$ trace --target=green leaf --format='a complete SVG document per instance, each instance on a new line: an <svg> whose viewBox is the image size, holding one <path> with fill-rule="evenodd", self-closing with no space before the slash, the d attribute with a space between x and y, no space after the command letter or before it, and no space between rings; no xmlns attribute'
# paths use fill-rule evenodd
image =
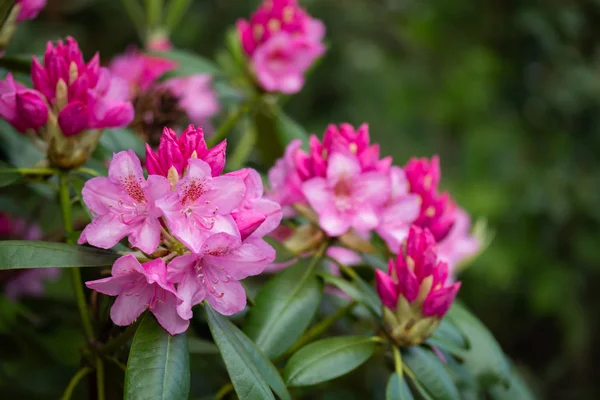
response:
<svg viewBox="0 0 600 400"><path fill-rule="evenodd" d="M106 150L112 153L116 153L125 150L132 149L139 157L145 157L145 143L136 133L126 128L120 128L118 129L107 129L102 134L99 141L100 145Z"/></svg>
<svg viewBox="0 0 600 400"><path fill-rule="evenodd" d="M325 282L335 286L349 296L366 307L374 316L381 316L381 304L379 300L375 300L368 292L366 293L354 283L349 282L340 277L325 273L318 274Z"/></svg>
<svg viewBox="0 0 600 400"><path fill-rule="evenodd" d="M171 0L169 4L167 9L165 22L168 29L172 31L176 28L185 14L192 2L192 0Z"/></svg>
<svg viewBox="0 0 600 400"><path fill-rule="evenodd" d="M0 161L0 187L3 187L11 185L17 182L22 178L22 174L15 168L13 168L9 165Z"/></svg>
<svg viewBox="0 0 600 400"><path fill-rule="evenodd" d="M339 377L355 369L368 360L375 350L376 341L373 337L351 336L322 339L302 348L291 357L285 367L284 375L286 382L289 386L303 386L312 385Z"/></svg>
<svg viewBox="0 0 600 400"><path fill-rule="evenodd" d="M430 351L420 347L416 346L406 350L403 356L404 362L415 375L417 380L421 383L433 398L437 400L460 400L460 396L451 376L446 368L440 359Z"/></svg>
<svg viewBox="0 0 600 400"><path fill-rule="evenodd" d="M494 384L503 383L508 383L510 372L510 367L501 348L492 335L488 330L478 319L459 303L455 302L446 316L468 340L469 350L464 353L463 358L466 366L477 379L484 388Z"/></svg>
<svg viewBox="0 0 600 400"><path fill-rule="evenodd" d="M183 76L193 75L203 73L207 73L215 75L220 74L220 71L217 65L210 60L195 53L179 49L156 53L155 55L178 62L178 65L176 69L165 74L166 77Z"/></svg>
<svg viewBox="0 0 600 400"><path fill-rule="evenodd" d="M89 267L110 267L121 255L110 251L77 245L40 241L23 241L9 240L7 241L0 241L0 270L12 269L35 268L44 268Z"/></svg>
<svg viewBox="0 0 600 400"><path fill-rule="evenodd" d="M268 358L273 359L284 353L299 338L309 325L315 314L321 299L322 287L315 275L306 273L307 264L306 260L301 260L293 266L289 267L268 281L258 294L255 300L255 306L251 308L245 326L245 332L258 346Z"/></svg>
<svg viewBox="0 0 600 400"><path fill-rule="evenodd" d="M24 167L28 168L34 165L45 157L45 155L35 147L29 139L15 130L8 122L3 119L0 119L0 141L2 144L2 148L0 152L6 156L6 160L12 165L18 167Z"/></svg>
<svg viewBox="0 0 600 400"><path fill-rule="evenodd" d="M205 305L207 320L214 340L219 348L235 390L241 400L250 400L275 399L269 387L268 380L261 372L266 372L271 382L279 381L275 385L279 388L283 382L277 371L258 349L248 352L249 347L254 347L250 341L228 320L213 310L210 306ZM284 395L288 398L287 390L283 384ZM267 370L260 371L261 366Z"/></svg>
<svg viewBox="0 0 600 400"><path fill-rule="evenodd" d="M413 400L414 398L405 380L396 373L394 371L391 375L387 385L386 392L386 400Z"/></svg>
<svg viewBox="0 0 600 400"><path fill-rule="evenodd" d="M443 319L439 326L427 342L427 344L435 346L443 349L461 358L462 359L468 348L468 342L459 330L447 319Z"/></svg>
<svg viewBox="0 0 600 400"><path fill-rule="evenodd" d="M308 145L309 136L305 129L293 120L282 111L279 111L276 115L276 124L278 129L279 139L281 143L284 147L293 140L297 139L301 140L304 145Z"/></svg>
<svg viewBox="0 0 600 400"><path fill-rule="evenodd" d="M509 387L507 388L499 384L492 387L489 391L491 398L495 400L511 400L515 399L524 400L535 400L536 397L516 368L513 367L510 372Z"/></svg>
<svg viewBox="0 0 600 400"><path fill-rule="evenodd" d="M151 314L147 313L137 330L132 343L126 370L124 395L124 399L167 399L171 400L188 399L190 386L190 380L189 357L187 341L187 337L185 333L172 336L162 328Z"/></svg>
<svg viewBox="0 0 600 400"><path fill-rule="evenodd" d="M219 352L218 347L213 343L209 341L198 338L192 336L188 336L188 345L190 354L218 354Z"/></svg>

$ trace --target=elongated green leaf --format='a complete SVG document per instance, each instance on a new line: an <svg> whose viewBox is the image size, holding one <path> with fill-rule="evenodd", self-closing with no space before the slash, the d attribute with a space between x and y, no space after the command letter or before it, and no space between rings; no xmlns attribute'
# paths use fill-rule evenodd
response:
<svg viewBox="0 0 600 400"><path fill-rule="evenodd" d="M143 157L145 156L145 144L139 136L138 136L132 131L126 128L121 128L117 129L113 129L105 130L101 136L99 143L104 149L111 153L116 153L125 150L132 149L138 156Z"/></svg>
<svg viewBox="0 0 600 400"><path fill-rule="evenodd" d="M445 350L461 358L462 359L468 348L468 342L459 330L447 319L443 319L440 324L427 343Z"/></svg>
<svg viewBox="0 0 600 400"><path fill-rule="evenodd" d="M186 76L203 73L207 73L215 75L220 73L219 67L210 60L192 52L179 49L175 50L171 50L157 53L156 55L165 58L178 62L178 67L173 71L168 72L165 76L167 77L180 76Z"/></svg>
<svg viewBox="0 0 600 400"><path fill-rule="evenodd" d="M260 371L256 361L258 358L263 367L269 363L261 354L255 352L255 358L250 354L247 347L240 339L242 333L229 321L216 312L209 306L205 306L207 316L207 320L214 340L219 348L234 387L237 394L241 400L251 400L274 399L266 379ZM273 371L268 367L270 376L273 372L278 375L277 370Z"/></svg>
<svg viewBox="0 0 600 400"><path fill-rule="evenodd" d="M325 282L335 286L349 296L366 307L373 315L378 316L381 314L381 302L373 300L372 296L358 288L355 283L351 283L340 277L331 275L331 274L322 273L318 275L323 278Z"/></svg>
<svg viewBox="0 0 600 400"><path fill-rule="evenodd" d="M153 399L181 400L188 399L190 386L190 380L189 357L187 341L187 337L185 333L173 336L164 330L152 315L147 313L135 334L130 352L126 371L124 396L125 400L134 399L146 400Z"/></svg>
<svg viewBox="0 0 600 400"><path fill-rule="evenodd" d="M30 167L44 158L44 154L35 147L28 138L18 132L4 119L0 119L0 140L2 144L2 148L0 152L6 156L6 160L12 165L18 167Z"/></svg>
<svg viewBox="0 0 600 400"><path fill-rule="evenodd" d="M386 392L386 400L413 400L414 398L405 380L398 375L398 374L394 372L391 375L387 385Z"/></svg>
<svg viewBox="0 0 600 400"><path fill-rule="evenodd" d="M167 10L165 22L168 29L173 31L177 26L185 14L192 2L192 0L172 0L169 4Z"/></svg>
<svg viewBox="0 0 600 400"><path fill-rule="evenodd" d="M322 289L321 285L314 275L306 274L307 263L304 259L293 265L269 280L259 293L255 300L255 306L250 310L245 327L245 332L258 346L268 358L273 359L285 352L299 338L309 325L315 314L321 299Z"/></svg>
<svg viewBox="0 0 600 400"><path fill-rule="evenodd" d="M188 336L188 345L190 354L218 354L219 352L218 347L212 342L197 338L192 336Z"/></svg>
<svg viewBox="0 0 600 400"><path fill-rule="evenodd" d="M376 342L373 337L351 336L324 339L314 342L302 348L292 356L286 365L284 375L286 382L289 386L303 386L312 385L339 377L353 370L368 360L375 350Z"/></svg>
<svg viewBox="0 0 600 400"><path fill-rule="evenodd" d="M491 388L489 392L492 399L497 400L510 400L514 399L525 400L535 400L536 397L523 378L514 367L511 370L508 389L505 386L498 384Z"/></svg>
<svg viewBox="0 0 600 400"><path fill-rule="evenodd" d="M482 323L472 314L460 304L455 302L447 315L451 322L463 333L467 340L469 345L469 350L462 356L466 366L474 376L476 376L483 387L487 387L494 384L503 383L507 383L510 375L510 367L502 350L492 335Z"/></svg>
<svg viewBox="0 0 600 400"><path fill-rule="evenodd" d="M22 178L22 174L19 173L17 169L9 167L4 163L0 162L0 188L11 185L17 182Z"/></svg>
<svg viewBox="0 0 600 400"><path fill-rule="evenodd" d="M451 376L441 360L430 351L419 347L413 347L406 350L403 356L403 360L410 369L416 376L416 378L436 400L459 400L460 396Z"/></svg>
<svg viewBox="0 0 600 400"><path fill-rule="evenodd" d="M12 269L35 268L51 268L56 267L60 268L73 267L108 267L113 265L114 261L120 257L120 255L110 251L88 247L59 243L39 241L10 241L0 241L0 270Z"/></svg>

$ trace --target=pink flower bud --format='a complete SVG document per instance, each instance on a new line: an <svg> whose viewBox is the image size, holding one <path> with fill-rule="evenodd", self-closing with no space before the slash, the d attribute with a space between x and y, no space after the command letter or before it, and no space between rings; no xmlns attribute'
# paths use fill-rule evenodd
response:
<svg viewBox="0 0 600 400"><path fill-rule="evenodd" d="M46 5L46 0L17 0L16 4L20 6L19 13L17 17L17 22L22 22L22 21L34 19Z"/></svg>
<svg viewBox="0 0 600 400"><path fill-rule="evenodd" d="M399 292L397 288L398 284L394 282L390 275L385 274L382 270L377 269L375 272L375 277L376 289L379 296L384 306L388 307L390 309L395 309L398 300Z"/></svg>
<svg viewBox="0 0 600 400"><path fill-rule="evenodd" d="M231 215L239 229L242 241L244 240L258 229L263 223L267 217L266 215L255 211L249 210L251 211L236 211L232 212Z"/></svg>
<svg viewBox="0 0 600 400"><path fill-rule="evenodd" d="M149 173L161 175L166 177L170 168L174 167L177 171L181 179L188 165L188 161L192 158L198 158L208 163L211 168L212 176L217 176L221 174L225 164L226 140L208 150L204 137L203 131L201 127L196 128L191 124L182 134L179 139L173 130L165 127L163 131L157 151L153 152L149 146L146 146L147 161L146 166Z"/></svg>
<svg viewBox="0 0 600 400"><path fill-rule="evenodd" d="M36 129L46 124L48 117L48 108L41 93L35 90L28 89L14 80L13 76L9 72L5 81L0 81L0 116L6 120L17 130L24 133L27 129Z"/></svg>

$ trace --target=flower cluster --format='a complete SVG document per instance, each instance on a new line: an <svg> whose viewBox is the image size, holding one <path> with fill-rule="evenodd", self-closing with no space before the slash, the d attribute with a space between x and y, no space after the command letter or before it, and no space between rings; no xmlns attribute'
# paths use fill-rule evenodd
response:
<svg viewBox="0 0 600 400"><path fill-rule="evenodd" d="M35 132L49 145L48 152L50 161L60 167L71 168L82 164L95 146L102 129L126 126L133 120L133 106L127 99L130 90L123 81L112 76L106 68L100 67L98 53L86 64L76 41L70 36L64 44L61 40L56 46L48 42L42 65L34 56L31 73L34 89L28 89L16 82L10 73L4 81L0 81L0 115L22 133Z"/></svg>
<svg viewBox="0 0 600 400"><path fill-rule="evenodd" d="M263 197L262 180L256 171L248 168L222 175L225 159L225 141L212 149L208 149L201 129L191 126L179 137L166 127L157 153L148 148L147 164L148 178L144 178L141 163L132 151L125 151L115 154L110 164L108 177L93 178L86 183L82 192L83 200L95 217L82 233L78 242L109 249L126 236L130 244L150 257L150 261L142 264L132 255L124 256L115 263L111 277L87 283L88 287L110 296L118 296L111 310L111 317L117 325L129 325L148 307L164 328L173 335L187 329L193 306L205 300L218 312L228 315L241 311L246 305L245 290L238 281L248 276L259 274L275 257L274 251L262 238L277 227L281 219L281 210L278 204Z"/></svg>
<svg viewBox="0 0 600 400"><path fill-rule="evenodd" d="M112 74L121 78L127 82L130 88L130 99L136 106L136 115L141 118L142 125L149 126L177 123L181 113L186 116L190 123L197 125L208 125L209 119L219 112L220 108L216 93L212 87L212 77L207 74L198 74L181 77L173 77L159 83L159 78L178 67L179 63L157 55L148 55L135 48L131 48L123 54L116 56L111 62L109 68ZM168 50L171 44L166 37L160 37L148 44L157 51ZM139 129L149 136L154 132L145 132L153 129ZM162 98L161 104L154 104ZM160 113L165 115L154 115ZM165 109L170 107L175 109Z"/></svg>
<svg viewBox="0 0 600 400"><path fill-rule="evenodd" d="M314 135L310 136L308 153L301 149L301 143L298 139L289 144L284 155L269 172L271 196L282 205L285 216L292 217L296 212L294 206L307 205L317 214L318 223L328 236L337 237L352 231L359 236L368 238L372 233L377 233L385 241L391 253L397 253L412 224L429 229L444 251L442 257L450 263L452 268L464 258L475 253L480 245L470 236L468 215L456 207L447 194L438 194L438 184L440 179L439 160L433 156L432 161L412 159L403 169L393 165L390 157L381 158L379 145L370 143L368 126L364 124L356 129L349 124L331 125L326 129L322 142ZM460 214L461 225L455 224ZM461 244L459 251L457 243Z"/></svg>
<svg viewBox="0 0 600 400"><path fill-rule="evenodd" d="M325 52L325 47L322 42L325 31L324 25L318 20L311 17L297 4L297 0L264 0L249 21L239 20L237 24L238 32L243 49L250 59L257 81L264 90L270 92L280 92L290 94L298 92L304 84L304 74L317 58Z"/></svg>
<svg viewBox="0 0 600 400"><path fill-rule="evenodd" d="M402 346L411 346L421 343L431 334L450 307L462 283L448 283L448 263L438 260L435 239L432 233L426 228L422 229L414 225L410 229L407 239L397 257L396 261L390 259L387 274L380 270L376 270L376 288L384 306L384 318L392 337Z"/></svg>

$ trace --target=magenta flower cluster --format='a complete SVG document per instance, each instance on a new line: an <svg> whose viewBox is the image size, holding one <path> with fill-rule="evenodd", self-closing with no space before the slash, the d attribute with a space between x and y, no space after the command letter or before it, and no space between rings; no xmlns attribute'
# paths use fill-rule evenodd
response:
<svg viewBox="0 0 600 400"><path fill-rule="evenodd" d="M64 44L61 40L56 46L48 42L42 65L34 56L31 73L34 89L28 89L14 80L10 73L5 81L0 81L0 115L10 123L19 131L24 133L29 130L37 131L45 127L47 131L54 131L57 125L63 136L74 136L86 130L122 127L128 125L133 119L134 114L132 104L127 101L128 88L125 82L112 76L106 68L100 67L98 52L86 63L76 41L70 36Z"/></svg>
<svg viewBox="0 0 600 400"><path fill-rule="evenodd" d="M304 85L304 75L306 71L325 51L325 47L322 42L325 32L325 28L322 22L311 17L298 5L297 0L265 0L248 21L242 19L237 22L238 33L243 49L251 61L252 69L260 86L267 92L279 92L289 94L297 93Z"/></svg>
<svg viewBox="0 0 600 400"><path fill-rule="evenodd" d="M205 299L216 311L229 316L244 309L247 296L239 280L261 273L275 257L275 252L262 238L277 227L281 219L281 209L277 203L264 198L261 178L256 171L248 168L222 175L225 162L225 141L209 150L204 139L202 129L191 126L179 137L166 127L157 153L148 148L146 165L149 175L146 180L140 161L131 150L115 154L110 164L108 177L93 178L86 183L82 192L83 200L95 217L82 233L78 243L87 242L96 247L111 248L127 236L131 245L149 255L164 249L172 256L156 258L141 265L133 255L124 256L114 264L111 277L86 283L89 288L117 298L111 310L111 318L116 325L129 325L146 309L150 309L162 326L173 335L185 331L192 316L192 307Z"/></svg>

